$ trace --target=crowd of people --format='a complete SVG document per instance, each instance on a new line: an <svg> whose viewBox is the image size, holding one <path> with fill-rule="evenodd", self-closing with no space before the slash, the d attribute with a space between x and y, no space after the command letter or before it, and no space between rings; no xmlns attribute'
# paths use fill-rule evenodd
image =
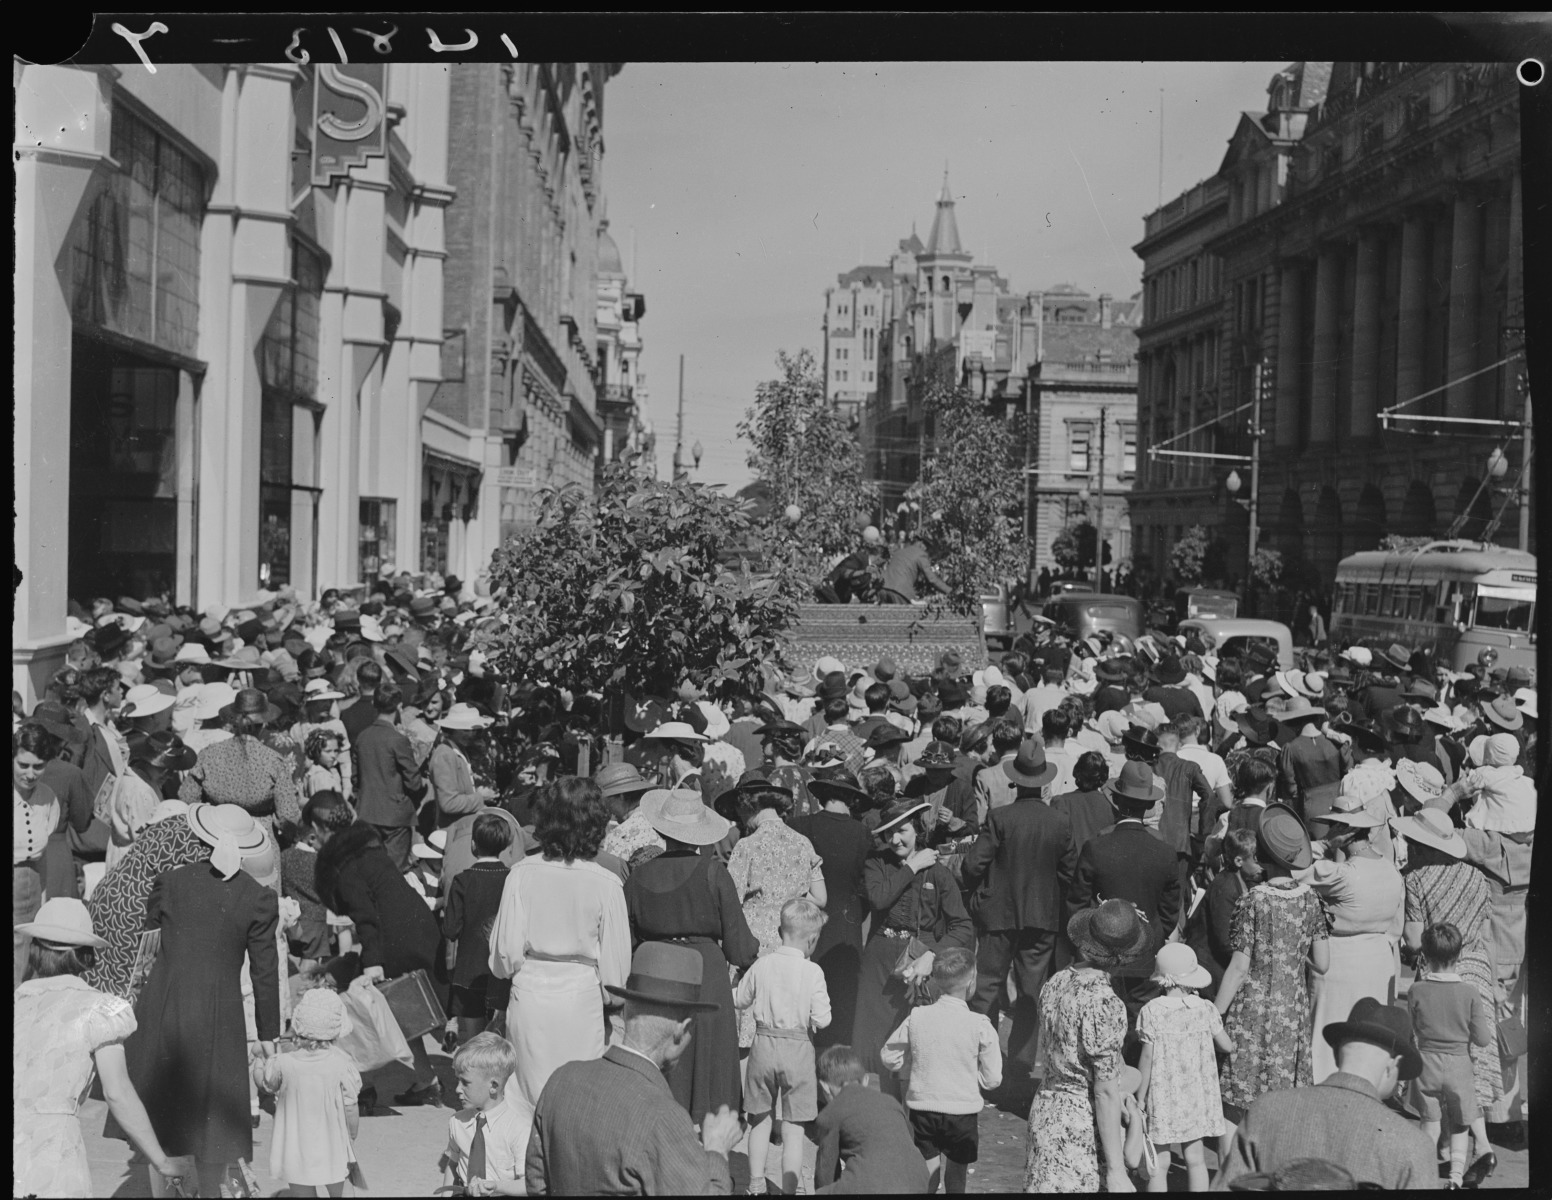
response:
<svg viewBox="0 0 1552 1200"><path fill-rule="evenodd" d="M362 1172L352 1142L377 1097L359 1053L363 988L418 980L458 1085L446 1096L424 1036L405 1036L413 1083L394 1104L449 1106L443 1183L465 1194L726 1194L733 1151L743 1147L758 1192L771 1144L781 1143L778 1191L965 1192L985 1103L1028 1103L1025 1191L1166 1190L1176 1169L1191 1189L1376 1184L1387 1188L1476 1187L1496 1169L1494 1140L1525 1119L1525 909L1536 807L1534 675L1484 662L1457 674L1397 644L1308 653L1294 669L1254 640L1233 656L1193 635L1067 639L1045 625L996 665L974 669L950 651L926 675L823 657L803 679L769 668L763 691L708 695L690 678L672 696L575 696L542 680L497 678L481 648L495 611L456 580L395 578L360 598L265 593L251 610L199 613L129 597L74 610L68 660L30 711L13 699L16 1194L88 1195L91 1184L76 1110L93 1081L158 1196L252 1189L253 1132L272 1110L271 1174L337 1195Z"/></svg>

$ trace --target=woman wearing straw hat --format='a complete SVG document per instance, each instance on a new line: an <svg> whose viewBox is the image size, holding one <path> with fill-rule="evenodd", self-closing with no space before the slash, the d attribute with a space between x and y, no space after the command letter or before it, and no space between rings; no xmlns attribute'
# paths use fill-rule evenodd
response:
<svg viewBox="0 0 1552 1200"><path fill-rule="evenodd" d="M252 1127L249 1117L248 1037L243 1013L242 968L247 955L253 983L257 1040L271 1049L281 1030L278 942L279 901L275 890L257 882L243 870L244 861L272 847L272 840L257 819L236 805L193 804L184 819L197 838L211 848L210 860L178 867L155 880L144 912L148 925L160 931L160 949L136 1006L137 1029L125 1045L127 1067L161 1142L170 1156L193 1160L193 1168L179 1174L198 1173L201 1194L213 1194L232 1165L252 1158ZM165 1179L153 1167L151 1181L153 1195L165 1194ZM127 1133L110 1117L104 1136L123 1139Z"/></svg>
<svg viewBox="0 0 1552 1200"><path fill-rule="evenodd" d="M29 939L27 977L14 994L13 1093L13 1194L64 1198L93 1194L89 1162L77 1115L78 1103L97 1074L110 1111L154 1169L166 1176L177 1176L178 1170L163 1150L126 1068L124 1042L137 1028L134 1012L129 1002L93 989L80 977L106 942L94 933L86 907L76 899L58 898L49 900L22 930Z"/></svg>
<svg viewBox="0 0 1552 1200"><path fill-rule="evenodd" d="M163 800L169 797L163 792L170 782L176 785L177 773L191 769L197 757L170 731L152 734L132 734L129 739L129 768L115 792L113 808L109 815L112 837L104 858L109 872L120 863L143 828L150 823Z"/></svg>
<svg viewBox="0 0 1552 1200"><path fill-rule="evenodd" d="M494 723L494 718L482 716L471 704L454 703L447 714L436 722L439 733L429 758L429 779L436 808L437 828L445 827L466 814L476 811L496 795L489 787L477 787L467 753L479 735Z"/></svg>
<svg viewBox="0 0 1552 1200"><path fill-rule="evenodd" d="M1366 809L1372 799L1389 807L1388 796L1348 790L1346 781L1332 811L1314 819L1328 829L1324 841L1314 843L1312 888L1325 904L1330 929L1328 970L1313 976L1314 1009L1313 1030L1318 1031L1347 1014L1358 1000L1367 995L1389 1005L1395 998L1406 888L1387 845L1378 844L1375 834L1388 831L1386 819ZM1334 1051L1318 1033L1312 1040L1313 1080L1321 1081L1337 1069Z"/></svg>
<svg viewBox="0 0 1552 1200"><path fill-rule="evenodd" d="M1265 878L1238 903L1231 932L1232 957L1214 1000L1237 1051L1223 1071L1222 1092L1226 1121L1238 1125L1253 1102L1265 1092L1312 1085L1313 1078L1310 1040L1310 995L1305 976L1309 964L1321 975L1330 968L1329 937L1321 903L1307 883L1293 879L1293 872L1304 873L1313 864L1308 835L1294 810L1282 804L1268 805L1257 828L1258 858ZM1233 1131L1229 1129L1220 1143L1221 1159Z"/></svg>
<svg viewBox="0 0 1552 1200"><path fill-rule="evenodd" d="M959 884L947 867L938 862L938 851L926 847L931 804L923 800L901 799L888 806L874 832L881 845L863 866L864 890L872 918L859 973L856 1015L852 1043L868 1070L879 1074L882 1090L898 1095L902 1081L882 1067L879 1053L887 1038L911 1012L911 994L907 981L893 972L914 937L929 951L912 964L911 974L924 981L929 978L935 951L952 946L973 949L975 928L964 906Z"/></svg>
<svg viewBox="0 0 1552 1200"><path fill-rule="evenodd" d="M695 1014L691 1045L668 1079L674 1098L697 1124L724 1105L739 1109L741 1101L737 1025L728 967L748 968L759 955L759 943L747 925L733 881L711 850L727 836L732 824L704 804L698 791L657 789L645 793L638 810L665 842L666 851L634 867L624 889L634 941L677 941L697 951L703 959L702 999L715 1002L715 1008Z"/></svg>
<svg viewBox="0 0 1552 1200"><path fill-rule="evenodd" d="M1491 1109L1504 1093L1496 1034L1497 999L1495 950L1491 927L1492 893L1486 874L1466 860L1467 844L1444 810L1432 806L1391 822L1392 829L1406 841L1404 944L1410 957L1420 950L1422 931L1433 924L1450 923L1460 931L1463 947L1455 971L1482 996L1494 1025L1494 1036L1486 1048L1470 1047L1477 1102L1483 1110ZM1479 1149L1487 1146L1485 1123L1472 1125Z"/></svg>
<svg viewBox="0 0 1552 1200"><path fill-rule="evenodd" d="M1147 923L1131 901L1112 899L1073 915L1066 930L1079 956L1073 965L1053 975L1042 988L1039 1000L1045 1078L1029 1111L1026 1163L1023 1184L1024 1192L1058 1192L1133 1191L1123 1160L1120 1078L1123 1066L1122 1049L1128 1026L1126 1006L1112 986L1111 973L1139 962L1147 953L1152 940Z"/></svg>
<svg viewBox="0 0 1552 1200"><path fill-rule="evenodd" d="M272 836L276 819L294 825L302 816L292 760L263 744L259 737L266 725L280 718L280 712L259 689L249 687L237 693L230 705L222 710L221 717L233 735L229 740L206 746L180 786L179 798L188 803L232 804L250 812Z"/></svg>

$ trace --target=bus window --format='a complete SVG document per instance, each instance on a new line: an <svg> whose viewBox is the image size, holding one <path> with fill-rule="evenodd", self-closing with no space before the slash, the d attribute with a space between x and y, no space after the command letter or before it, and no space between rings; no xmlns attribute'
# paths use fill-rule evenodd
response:
<svg viewBox="0 0 1552 1200"><path fill-rule="evenodd" d="M1354 601L1355 585L1350 582L1337 583L1334 600L1334 609L1336 613L1349 614L1354 613Z"/></svg>
<svg viewBox="0 0 1552 1200"><path fill-rule="evenodd" d="M1359 586L1359 601L1361 614L1369 616L1379 615L1380 586L1372 583L1366 583Z"/></svg>
<svg viewBox="0 0 1552 1200"><path fill-rule="evenodd" d="M1476 599L1470 622L1473 627L1528 632L1532 627L1534 602L1530 600L1498 596L1479 595Z"/></svg>

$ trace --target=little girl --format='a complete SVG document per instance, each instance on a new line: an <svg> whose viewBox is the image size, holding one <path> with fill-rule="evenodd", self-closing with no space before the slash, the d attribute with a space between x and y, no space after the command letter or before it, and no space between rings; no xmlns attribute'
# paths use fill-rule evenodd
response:
<svg viewBox="0 0 1552 1200"><path fill-rule="evenodd" d="M1179 1147L1185 1162L1191 1191L1207 1191L1209 1181L1202 1139L1221 1136L1223 1125L1219 1079L1213 1046L1230 1055L1234 1048L1214 1004L1197 996L1197 991L1213 981L1210 972L1199 964L1193 949L1183 942L1166 943L1157 955L1153 980L1164 988L1164 994L1148 1002L1139 1013L1137 1029L1142 1042L1139 1094L1158 1159L1148 1186L1150 1192L1167 1192L1171 1147Z"/></svg>
<svg viewBox="0 0 1552 1200"><path fill-rule="evenodd" d="M361 1076L351 1058L333 1043L351 1028L341 997L328 987L316 987L301 995L290 1022L296 1049L254 1063L254 1080L265 1090L275 1094L277 1107L270 1156L270 1174L293 1188L309 1187L318 1195L341 1196L356 1161L352 1143L359 1131L358 1095L361 1090Z"/></svg>
<svg viewBox="0 0 1552 1200"><path fill-rule="evenodd" d="M343 796L345 792L344 776L340 765L343 739L336 731L327 727L315 727L306 736L305 751L309 766L303 780L303 797L310 798L323 791L336 792Z"/></svg>

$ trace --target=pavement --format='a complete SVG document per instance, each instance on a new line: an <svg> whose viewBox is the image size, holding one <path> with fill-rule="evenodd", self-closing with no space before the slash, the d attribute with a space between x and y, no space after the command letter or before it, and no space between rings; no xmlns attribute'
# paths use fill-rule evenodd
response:
<svg viewBox="0 0 1552 1200"><path fill-rule="evenodd" d="M364 1171L367 1195L429 1196L442 1184L437 1162L446 1143L449 1109L423 1107L393 1108L392 1096L409 1088L413 1077L408 1069L395 1064L364 1077L378 1091L379 1107L362 1120L355 1150ZM980 1116L980 1156L967 1180L970 1193L1022 1192L1029 1097L997 1095ZM129 1144L102 1138L106 1104L95 1100L83 1104L80 1115L96 1196L150 1197L145 1167L131 1167ZM267 1171L273 1118L265 1112L254 1135L255 1154L252 1164L263 1196L309 1195L310 1190L287 1191ZM1495 1146L1500 1165L1486 1188L1528 1188L1528 1153L1522 1144L1517 1149ZM454 1095L450 1058L427 1042L447 1096ZM745 1191L749 1178L748 1158L735 1151L731 1161L735 1193ZM766 1176L774 1186L780 1177L779 1145L772 1145ZM805 1145L804 1193L811 1194L814 1146ZM1178 1165L1171 1175L1169 1191L1186 1191L1184 1172ZM1209 1148L1208 1165L1215 1166L1215 1153ZM1004 1019L1002 1031L1005 1043L1008 1027Z"/></svg>

